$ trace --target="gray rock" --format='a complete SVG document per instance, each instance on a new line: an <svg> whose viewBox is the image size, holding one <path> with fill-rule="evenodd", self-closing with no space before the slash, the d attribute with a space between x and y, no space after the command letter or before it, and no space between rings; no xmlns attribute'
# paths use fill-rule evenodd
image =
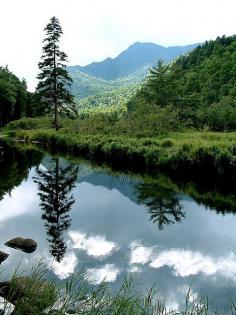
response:
<svg viewBox="0 0 236 315"><path fill-rule="evenodd" d="M74 309L67 309L66 312L68 314L76 314L76 310Z"/></svg>
<svg viewBox="0 0 236 315"><path fill-rule="evenodd" d="M37 246L37 242L32 239L27 239L29 238L24 239L20 237L19 237L12 239L5 243L4 245L5 245L12 248L18 249L24 252L28 253L32 253L36 250Z"/></svg>
<svg viewBox="0 0 236 315"><path fill-rule="evenodd" d="M0 251L0 264L8 258L9 254L8 254L4 252ZM1 315L1 312L0 314Z"/></svg>

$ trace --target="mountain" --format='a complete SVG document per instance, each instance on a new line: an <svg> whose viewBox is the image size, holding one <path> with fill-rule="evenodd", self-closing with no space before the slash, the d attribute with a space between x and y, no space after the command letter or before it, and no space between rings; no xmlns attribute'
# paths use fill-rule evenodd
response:
<svg viewBox="0 0 236 315"><path fill-rule="evenodd" d="M159 59L161 59L166 63L172 61L181 54L184 54L194 49L198 44L183 46L168 47L168 48L152 43L135 43L116 57L115 59L108 58L100 62L95 62L83 67L77 65L68 67L69 73L73 81L71 88L72 93L78 101L85 98L108 92L125 87L133 87L142 81L147 75L149 68L156 64Z"/></svg>
<svg viewBox="0 0 236 315"><path fill-rule="evenodd" d="M99 62L94 62L90 64L83 67L79 66L76 66L78 70L84 73L109 81L114 80L128 76L141 69L148 66L153 66L160 59L167 63L171 61L180 55L190 51L195 48L198 44L183 46L165 47L152 43L143 43L137 42L132 45L126 50L121 53L114 59L108 58L103 61Z"/></svg>

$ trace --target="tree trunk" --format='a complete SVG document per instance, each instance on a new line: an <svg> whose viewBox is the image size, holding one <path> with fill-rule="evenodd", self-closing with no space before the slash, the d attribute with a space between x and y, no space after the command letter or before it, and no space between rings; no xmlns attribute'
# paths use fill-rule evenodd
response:
<svg viewBox="0 0 236 315"><path fill-rule="evenodd" d="M58 122L58 112L57 95L57 85L56 68L56 60L55 47L55 43L54 46L54 64L53 68L54 67L53 71L54 87L54 97L53 95L54 101L54 123L56 131L58 131L59 127Z"/></svg>

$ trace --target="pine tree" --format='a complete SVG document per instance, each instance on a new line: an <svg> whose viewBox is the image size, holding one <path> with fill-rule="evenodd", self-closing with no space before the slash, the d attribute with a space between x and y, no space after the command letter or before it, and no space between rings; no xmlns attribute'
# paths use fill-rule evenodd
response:
<svg viewBox="0 0 236 315"><path fill-rule="evenodd" d="M52 17L44 30L46 33L46 37L43 42L44 43L41 61L38 65L41 72L38 75L39 82L36 91L38 94L42 103L47 107L49 111L54 113L54 125L57 131L59 128L59 123L58 118L59 114L75 115L76 112L74 100L68 89L72 81L66 69L67 55L60 50L59 43L60 38L63 32L58 19L56 17Z"/></svg>

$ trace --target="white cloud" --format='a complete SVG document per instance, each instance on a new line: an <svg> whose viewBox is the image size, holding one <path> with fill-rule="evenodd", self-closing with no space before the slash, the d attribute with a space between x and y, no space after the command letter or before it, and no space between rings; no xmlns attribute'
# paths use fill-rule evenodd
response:
<svg viewBox="0 0 236 315"><path fill-rule="evenodd" d="M207 275L207 276L220 275L230 279L236 282L236 256L233 252L225 256L215 257L209 255L205 255L200 252L194 252L190 250L178 249L174 249L164 250L159 253L156 252L155 247L146 247L139 244L139 243L135 241L130 244L131 251L130 254L130 265L129 272L140 272L141 270L139 265L143 265L148 263L152 268L159 269L165 266L172 268L174 276L187 277L192 275L196 275L200 273Z"/></svg>
<svg viewBox="0 0 236 315"><path fill-rule="evenodd" d="M90 276L88 280L95 284L99 284L103 281L108 282L112 282L116 281L116 279L120 271L118 268L116 268L114 264L107 264L100 268L94 268L88 269L88 272Z"/></svg>
<svg viewBox="0 0 236 315"><path fill-rule="evenodd" d="M158 269L164 266L168 266L173 268L173 272L175 276L185 277L202 273L208 276L218 274L236 281L236 254L232 253L224 257L213 257L206 255L206 256L199 252L194 252L187 250L182 250L174 249L172 250L164 251L151 260L150 265L152 267Z"/></svg>
<svg viewBox="0 0 236 315"><path fill-rule="evenodd" d="M142 264L142 265L148 262L152 256L153 252L153 248L149 247L145 247L136 242L132 242L130 246L131 250L130 264Z"/></svg>
<svg viewBox="0 0 236 315"><path fill-rule="evenodd" d="M142 268L139 266L134 265L132 266L128 269L128 273L138 273L142 272Z"/></svg>
<svg viewBox="0 0 236 315"><path fill-rule="evenodd" d="M117 245L113 242L107 241L104 236L100 236L100 235L88 237L87 238L86 234L78 232L79 231L70 231L69 234L70 239L71 237L72 243L72 248L81 249L86 251L88 255L98 258L99 257L104 257L111 254L116 248L117 250Z"/></svg>
<svg viewBox="0 0 236 315"><path fill-rule="evenodd" d="M11 70L21 77L25 77L32 89L36 82L35 78L38 71L37 66L41 53L41 44L43 37L43 29L51 16L55 15L60 19L64 32L62 43L63 48L69 57L70 64L84 64L103 59L109 56L113 57L136 41L150 41L165 45L178 45L203 41L224 34L229 35L235 33L236 0L197 0L168 0L164 1L158 0L135 1L131 0L112 1L108 0L88 0L84 1L72 0L68 1L64 0L20 0L8 0L1 3L0 19L1 39L0 65L8 64Z"/></svg>
<svg viewBox="0 0 236 315"><path fill-rule="evenodd" d="M75 269L77 265L78 261L78 260L76 256L73 252L68 252L70 253L67 253L61 262L53 261L52 267L54 271L55 274L62 280L68 278L71 274L75 272Z"/></svg>

